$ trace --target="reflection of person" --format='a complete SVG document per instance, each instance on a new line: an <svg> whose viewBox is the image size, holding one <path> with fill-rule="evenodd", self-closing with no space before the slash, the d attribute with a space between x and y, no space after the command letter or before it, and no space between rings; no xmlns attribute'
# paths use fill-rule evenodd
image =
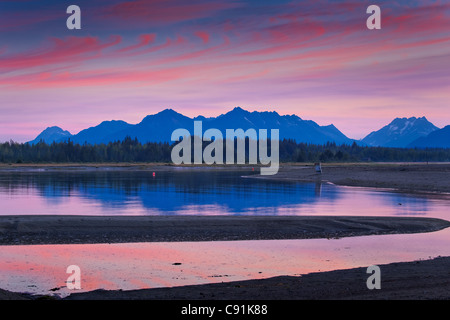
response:
<svg viewBox="0 0 450 320"><path fill-rule="evenodd" d="M321 189L322 183L318 182L316 182L315 187L315 196L316 196L320 197L321 195Z"/></svg>

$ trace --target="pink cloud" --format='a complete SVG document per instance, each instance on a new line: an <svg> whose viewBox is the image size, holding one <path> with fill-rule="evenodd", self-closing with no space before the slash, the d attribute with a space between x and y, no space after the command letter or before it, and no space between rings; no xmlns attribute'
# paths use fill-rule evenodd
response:
<svg viewBox="0 0 450 320"><path fill-rule="evenodd" d="M195 35L200 38L203 42L205 44L207 44L209 41L210 36L209 35L207 32L202 31L199 31L195 32Z"/></svg>
<svg viewBox="0 0 450 320"><path fill-rule="evenodd" d="M0 79L0 85L19 86L27 86L33 88L54 88L59 87L63 88L68 87L86 86L86 87L137 83L156 84L180 79L194 75L197 70L195 66L186 66L182 67L163 67L156 69L125 69L117 68L113 69L109 68L105 69L92 69L85 71L73 71L37 72L24 75L13 76L6 79Z"/></svg>
<svg viewBox="0 0 450 320"><path fill-rule="evenodd" d="M150 46L148 45L154 42L156 38L156 34L152 33L154 34L143 34L139 36L139 43L120 49L119 52L123 52L132 51L138 49L144 48Z"/></svg>
<svg viewBox="0 0 450 320"><path fill-rule="evenodd" d="M16 54L4 57L0 57L0 69L13 70L46 66L61 63L72 63L91 59L99 57L102 51L103 50L121 43L121 36L114 36L110 37L109 41L103 43L96 37L86 36L88 37L77 37L71 36L64 39L52 38L50 48L41 48L29 52Z"/></svg>

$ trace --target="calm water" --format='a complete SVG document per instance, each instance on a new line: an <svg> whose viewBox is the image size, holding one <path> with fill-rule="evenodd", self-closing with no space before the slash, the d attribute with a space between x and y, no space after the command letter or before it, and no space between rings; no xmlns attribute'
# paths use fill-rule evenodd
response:
<svg viewBox="0 0 450 320"><path fill-rule="evenodd" d="M104 289L130 289L205 283L269 277L279 275L296 275L311 272L348 268L450 255L450 229L437 232L420 234L374 236L334 239L205 242L62 245L0 246L0 287L11 290L66 295L71 292L65 286L67 266L74 264L80 266L82 273L82 290ZM194 214L217 215L369 215L421 216L450 219L449 200L434 197L416 196L376 190L368 188L355 188L299 183L285 183L243 178L244 172L189 172L185 170L174 172L148 172L102 170L54 172L38 171L0 173L0 215L40 214L115 215L179 215Z"/></svg>
<svg viewBox="0 0 450 320"><path fill-rule="evenodd" d="M188 171L184 170L174 172L162 171L156 173L154 178L152 171L119 171L115 170L47 172L31 170L27 172L0 172L0 215L29 215L40 214L63 215L190 215L194 214L207 215L390 215L447 217L449 209L448 201L396 193L382 192L373 189L339 187L327 184L289 183L241 177L253 172Z"/></svg>

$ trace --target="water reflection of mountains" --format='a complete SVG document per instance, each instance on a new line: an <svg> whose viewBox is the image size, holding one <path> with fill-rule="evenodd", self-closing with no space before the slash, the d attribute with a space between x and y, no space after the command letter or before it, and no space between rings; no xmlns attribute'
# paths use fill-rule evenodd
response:
<svg viewBox="0 0 450 320"><path fill-rule="evenodd" d="M199 210L201 215L202 207L213 207L236 214L253 212L256 208L259 213L269 213L278 207L302 204L314 204L321 196L331 201L339 197L338 191L334 188L328 188L319 184L309 183L289 183L245 178L241 176L252 173L242 172L219 172L213 171L183 172L158 172L154 178L153 173L148 171L63 171L59 172L25 172L3 173L0 177L0 191L13 192L31 188L37 190L40 196L47 198L51 202L58 202L58 198L69 197L80 197L99 201L108 208L122 208L134 203L138 203L147 209L166 214L173 214L190 207ZM327 192L321 191L325 187Z"/></svg>

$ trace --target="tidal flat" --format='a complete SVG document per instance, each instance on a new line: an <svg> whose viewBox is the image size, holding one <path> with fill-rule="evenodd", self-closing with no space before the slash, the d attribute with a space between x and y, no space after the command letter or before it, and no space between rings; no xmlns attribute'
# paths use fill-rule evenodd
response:
<svg viewBox="0 0 450 320"><path fill-rule="evenodd" d="M0 171L14 178L18 174L50 173L61 174L84 172L89 173L119 172L140 175L155 172L158 178L165 173L190 172L233 172L243 179L298 183L312 183L316 186L325 185L371 188L380 192L390 192L404 194L412 198L438 199L441 210L440 216L400 216L405 205L399 202L384 207L393 208L387 217L383 207L378 208L379 215L353 215L345 215L344 211L336 215L326 215L326 211L316 216L306 215L247 215L243 214L214 216L206 215L168 215L128 216L112 215L90 216L88 211L81 215L23 214L9 214L6 206L0 216L0 241L1 245L122 243L143 242L231 241L244 240L309 239L335 239L368 235L425 233L448 228L449 224L445 211L446 202L450 200L450 164L442 163L376 163L359 164L322 164L322 173L316 173L312 164L283 164L276 176L259 176L259 167L243 166L226 167L186 166L179 167L161 164L126 164L8 165L0 166ZM350 277L361 270L357 268L302 275L298 277L285 276L226 283L134 290L95 290L91 293L80 293L66 299L185 299L220 298L208 294L223 290L221 298L238 299L351 299L359 297L365 299L448 299L448 256L423 261L416 261L385 265L382 270L401 267L403 271L397 280L391 280L399 285L372 295L357 293L347 284L349 295L345 295L339 290L325 290L332 284L325 282L335 272L347 272ZM52 182L41 183L27 178L21 182L19 189L26 185L25 199L34 189L52 201L67 198L66 188ZM31 295L17 294L3 290L0 295L1 299L36 299ZM92 194L89 184L77 182L68 189L72 191L88 190ZM17 187L14 181L2 182L3 188L13 195ZM134 196L143 186L126 185L126 194ZM314 190L316 199L324 198L324 192ZM307 279L315 279L313 284L308 291ZM291 194L293 199L306 190ZM403 284L408 283L408 290L401 286L401 278ZM297 292L292 287L304 288ZM287 192L278 190L280 196ZM274 190L266 189L268 195ZM65 190L59 196L60 188ZM197 212L195 207L190 213ZM267 289L258 290L261 286ZM248 201L249 194L244 197Z"/></svg>

